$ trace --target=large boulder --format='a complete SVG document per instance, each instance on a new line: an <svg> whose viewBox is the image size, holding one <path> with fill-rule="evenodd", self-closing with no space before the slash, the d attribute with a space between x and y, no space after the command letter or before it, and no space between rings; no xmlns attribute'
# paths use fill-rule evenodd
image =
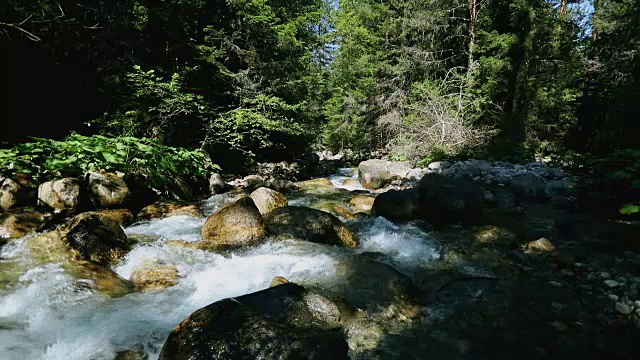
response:
<svg viewBox="0 0 640 360"><path fill-rule="evenodd" d="M67 223L64 232L66 242L71 248L75 249L82 259L105 265L113 262L123 257L130 250L131 245L126 235L118 222L110 218L95 212L85 212L74 217Z"/></svg>
<svg viewBox="0 0 640 360"><path fill-rule="evenodd" d="M348 359L348 347L335 319L339 315L336 305L321 295L312 293L300 286L293 283L287 283L257 292L234 298L221 300L196 311L183 321L171 332L162 349L159 360L257 359Z"/></svg>
<svg viewBox="0 0 640 360"><path fill-rule="evenodd" d="M209 180L209 189L211 194L221 194L229 191L233 189L233 187L225 182L221 175L217 173L213 173L215 174L212 174Z"/></svg>
<svg viewBox="0 0 640 360"><path fill-rule="evenodd" d="M371 210L371 215L384 217L390 220L411 220L419 217L419 203L418 192L414 190L404 190L400 191L390 190L381 194L376 197Z"/></svg>
<svg viewBox="0 0 640 360"><path fill-rule="evenodd" d="M89 191L89 195L96 208L122 208L126 206L130 200L131 196L131 193L125 181L120 177L111 173L106 173L90 172L85 175L86 186Z"/></svg>
<svg viewBox="0 0 640 360"><path fill-rule="evenodd" d="M45 182L38 187L38 203L41 205L47 206L57 211L68 210L76 211L80 208L81 202L81 196L82 184L77 178L64 178L62 179Z"/></svg>
<svg viewBox="0 0 640 360"><path fill-rule="evenodd" d="M6 211L18 205L20 194L21 186L15 181L9 178L0 177L0 211Z"/></svg>
<svg viewBox="0 0 640 360"><path fill-rule="evenodd" d="M251 197L244 196L232 203L225 206L221 209L208 217L202 229L202 241L200 245L205 248L235 247L254 244L264 240L265 236L265 228L263 218Z"/></svg>
<svg viewBox="0 0 640 360"><path fill-rule="evenodd" d="M251 193L250 196L256 206L260 212L261 215L266 216L268 213L277 208L286 206L288 205L288 201L285 196L278 192L274 190L264 187L260 187Z"/></svg>
<svg viewBox="0 0 640 360"><path fill-rule="evenodd" d="M472 223L477 221L482 214L482 209L484 198L484 191L479 187L468 181L460 179L451 180L439 174L427 174L421 180L418 187L419 211L421 218L434 225L439 226L449 223L461 221L465 223Z"/></svg>
<svg viewBox="0 0 640 360"><path fill-rule="evenodd" d="M198 217L202 218L204 215L200 209L195 205L177 201L159 201L143 208L137 215L137 219L141 221L180 215Z"/></svg>
<svg viewBox="0 0 640 360"><path fill-rule="evenodd" d="M397 179L405 178L411 169L409 165L405 163L398 163L384 160L372 159L360 163L358 167L358 177L361 184L368 189L379 189Z"/></svg>
<svg viewBox="0 0 640 360"><path fill-rule="evenodd" d="M323 211L304 207L290 206L275 209L269 214L265 220L267 231L271 234L281 237L286 237L313 242L331 245L342 245L351 248L358 248L359 242L355 235L338 218L331 214Z"/></svg>
<svg viewBox="0 0 640 360"><path fill-rule="evenodd" d="M6 237L12 238L16 238L24 236L38 229L45 223L47 216L45 213L31 208L19 208L17 209L13 209L6 213L0 214L0 233L6 234ZM1 234L0 238L3 237Z"/></svg>
<svg viewBox="0 0 640 360"><path fill-rule="evenodd" d="M510 187L514 193L521 196L533 198L541 196L544 194L545 185L542 179L533 173L528 172L526 173L518 174L511 179Z"/></svg>

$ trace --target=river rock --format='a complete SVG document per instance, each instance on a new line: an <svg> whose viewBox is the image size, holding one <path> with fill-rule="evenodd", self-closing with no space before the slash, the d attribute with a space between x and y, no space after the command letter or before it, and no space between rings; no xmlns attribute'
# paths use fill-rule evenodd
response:
<svg viewBox="0 0 640 360"><path fill-rule="evenodd" d="M482 188L468 181L460 179L456 179L450 180L439 174L427 174L421 180L417 189L418 193L419 209L420 217L426 221L438 226L448 223L461 221L467 223L472 223L478 220L482 214L482 208L484 200L484 192Z"/></svg>
<svg viewBox="0 0 640 360"><path fill-rule="evenodd" d="M349 209L348 209L344 203L335 201L328 201L326 202L322 202L313 207L325 212L327 212L339 218L347 220L354 220L357 216Z"/></svg>
<svg viewBox="0 0 640 360"><path fill-rule="evenodd" d="M512 178L510 186L513 192L517 194L522 196L534 198L543 195L544 191L545 184L539 177L532 173L527 172L527 173L518 174Z"/></svg>
<svg viewBox="0 0 640 360"><path fill-rule="evenodd" d="M359 186L361 185L358 179L345 179L342 184L344 186Z"/></svg>
<svg viewBox="0 0 640 360"><path fill-rule="evenodd" d="M225 206L221 209L208 217L202 229L202 245L208 248L223 247L234 247L255 244L265 239L265 228L263 218L251 197L244 196L232 203Z"/></svg>
<svg viewBox="0 0 640 360"><path fill-rule="evenodd" d="M554 250L555 248L549 240L545 238L541 238L530 242L525 245L523 250L527 253L533 253L550 252Z"/></svg>
<svg viewBox="0 0 640 360"><path fill-rule="evenodd" d="M168 288L177 284L179 276L178 270L175 265L168 264L164 264L157 262L149 262L134 268L130 275L130 279L135 285L138 290L155 290Z"/></svg>
<svg viewBox="0 0 640 360"><path fill-rule="evenodd" d="M404 190L400 191L390 190L377 196L374 201L371 211L371 215L384 217L390 220L410 220L419 217L419 213L418 192L414 190Z"/></svg>
<svg viewBox="0 0 640 360"><path fill-rule="evenodd" d="M134 221L134 217L131 211L127 209L108 209L106 210L102 210L95 212L101 215L116 221L119 224L124 227L131 225Z"/></svg>
<svg viewBox="0 0 640 360"><path fill-rule="evenodd" d="M17 182L9 178L5 178L0 176L0 211L6 211L18 205L20 195L21 187Z"/></svg>
<svg viewBox="0 0 640 360"><path fill-rule="evenodd" d="M275 209L265 219L267 230L270 234L281 237L286 237L313 242L331 245L342 245L351 248L358 248L359 242L355 235L336 217L329 213L319 210L304 207L290 206Z"/></svg>
<svg viewBox="0 0 640 360"><path fill-rule="evenodd" d="M362 212L369 213L371 210L375 200L375 197L364 195L356 195L349 201L349 205L357 212L359 211Z"/></svg>
<svg viewBox="0 0 640 360"><path fill-rule="evenodd" d="M515 197L512 193L508 192L498 192L494 194L495 204L496 204L496 208L501 209L510 210L508 209L513 209L515 206Z"/></svg>
<svg viewBox="0 0 640 360"><path fill-rule="evenodd" d="M300 182L298 185L299 188L304 189L311 189L321 187L334 187L333 183L328 179L326 178L315 178L317 179L312 179Z"/></svg>
<svg viewBox="0 0 640 360"><path fill-rule="evenodd" d="M516 242L517 239L514 233L507 229L492 225L487 225L485 226L477 227L472 229L475 239L478 243L485 244L493 244L510 245Z"/></svg>
<svg viewBox="0 0 640 360"><path fill-rule="evenodd" d="M286 193L292 191L298 190L298 186L293 182L288 180L275 178L276 179L270 179L264 182L261 186L277 191L281 193Z"/></svg>
<svg viewBox="0 0 640 360"><path fill-rule="evenodd" d="M87 186L91 198L94 204L98 208L122 208L130 202L131 193L125 181L117 175L110 173L89 172L85 176Z"/></svg>
<svg viewBox="0 0 640 360"><path fill-rule="evenodd" d="M397 179L405 178L411 169L409 165L405 163L399 163L376 159L372 159L360 163L358 167L358 179L363 186L368 189L379 189Z"/></svg>
<svg viewBox="0 0 640 360"><path fill-rule="evenodd" d="M235 186L244 189L252 188L252 187L261 183L265 180L262 176L258 175L249 175L241 179L236 179L233 183Z"/></svg>
<svg viewBox="0 0 640 360"><path fill-rule="evenodd" d="M66 242L74 249L78 252L81 258L90 261L100 264L108 264L123 257L130 249L130 244L122 228L119 223L112 219L94 212L85 212L74 217L67 223L64 230Z"/></svg>
<svg viewBox="0 0 640 360"><path fill-rule="evenodd" d="M204 215L200 209L195 205L177 201L160 201L143 208L137 216L137 219L141 221L180 215L190 216L202 218Z"/></svg>
<svg viewBox="0 0 640 360"><path fill-rule="evenodd" d="M81 190L82 186L80 180L73 178L64 178L62 179L45 182L38 187L38 203L49 207L57 211L66 210L71 210L76 211L80 206Z"/></svg>
<svg viewBox="0 0 640 360"><path fill-rule="evenodd" d="M450 163L446 161L436 161L428 164L428 169L433 170L440 170L448 168L450 165Z"/></svg>
<svg viewBox="0 0 640 360"><path fill-rule="evenodd" d="M24 236L34 231L44 224L46 218L46 214L32 208L16 208L18 209L13 209L6 213L0 213L0 227L0 231L5 233L11 238L16 238Z"/></svg>
<svg viewBox="0 0 640 360"><path fill-rule="evenodd" d="M544 191L545 195L549 197L558 196L571 196L575 195L575 184L571 182L562 180L551 180L546 183L544 187Z"/></svg>
<svg viewBox="0 0 640 360"><path fill-rule="evenodd" d="M369 258L363 255L349 255L338 258L335 267L338 276L333 277L320 285L331 295L344 299L351 305L369 312L374 312L384 308L396 307L407 316L412 317L417 316L419 312L418 308L420 292L409 278L392 267L386 264Z"/></svg>
<svg viewBox="0 0 640 360"><path fill-rule="evenodd" d="M626 304L622 302L618 302L615 304L615 308L616 312L622 315L628 315L632 313L633 311L633 307Z"/></svg>
<svg viewBox="0 0 640 360"><path fill-rule="evenodd" d="M335 305L331 306L331 301L318 294L314 300L314 294L294 283L287 283L254 293L230 299L221 300L196 311L183 321L171 332L164 345L160 354L159 360L260 359L348 359L348 346L335 320L339 314Z"/></svg>
<svg viewBox="0 0 640 360"><path fill-rule="evenodd" d="M288 201L285 196L278 192L274 190L265 187L261 187L252 192L250 196L261 215L266 216L268 213L277 208L286 206L288 205Z"/></svg>
<svg viewBox="0 0 640 360"><path fill-rule="evenodd" d="M211 194L221 194L230 191L233 187L225 182L221 175L217 173L213 173L210 178L209 181L209 189Z"/></svg>

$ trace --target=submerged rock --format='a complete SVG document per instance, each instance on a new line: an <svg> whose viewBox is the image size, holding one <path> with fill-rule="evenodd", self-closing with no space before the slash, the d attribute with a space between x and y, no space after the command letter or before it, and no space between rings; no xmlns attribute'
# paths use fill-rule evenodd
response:
<svg viewBox="0 0 640 360"><path fill-rule="evenodd" d="M400 191L390 190L381 194L376 197L371 210L371 216L381 216L391 220L410 220L419 217L419 203L418 192L414 190L404 190Z"/></svg>
<svg viewBox="0 0 640 360"><path fill-rule="evenodd" d="M288 206L276 209L269 214L265 220L267 231L271 234L282 237L288 237L307 241L332 245L342 245L351 248L358 248L359 242L355 235L336 217L329 213L319 210L304 207Z"/></svg>
<svg viewBox="0 0 640 360"><path fill-rule="evenodd" d="M183 215L203 218L205 216L200 209L195 205L176 201L160 201L143 208L137 216L138 220L142 221L172 216Z"/></svg>
<svg viewBox="0 0 640 360"><path fill-rule="evenodd" d="M5 213L0 214L0 229L4 229L2 232L6 233L10 238L16 238L24 236L34 231L39 228L45 223L47 215L45 213L32 208L17 208Z"/></svg>
<svg viewBox="0 0 640 360"><path fill-rule="evenodd" d="M74 211L78 210L80 206L81 190L81 183L78 179L72 178L65 178L63 179L55 180L46 182L40 185L38 189L38 203L49 207L57 211L64 210L70 210Z"/></svg>
<svg viewBox="0 0 640 360"><path fill-rule="evenodd" d="M245 196L232 203L227 205L207 218L202 230L202 242L198 245L206 248L225 247L234 247L255 244L263 240L265 236L265 228L263 218L251 197Z"/></svg>
<svg viewBox="0 0 640 360"><path fill-rule="evenodd" d="M288 202L285 196L278 192L274 190L265 187L261 187L252 192L250 196L261 215L266 216L268 213L277 208L287 206Z"/></svg>
<svg viewBox="0 0 640 360"><path fill-rule="evenodd" d="M372 159L360 163L358 167L358 179L363 186L368 189L379 189L397 179L405 178L411 169L409 165L405 163L398 163L384 160Z"/></svg>
<svg viewBox="0 0 640 360"><path fill-rule="evenodd" d="M98 208L121 208L128 204L131 197L131 193L125 181L117 175L110 173L104 173L90 172L85 175L86 183L91 198L94 204Z"/></svg>
<svg viewBox="0 0 640 360"><path fill-rule="evenodd" d="M478 186L468 181L460 179L450 180L439 174L427 174L421 180L417 190L418 192L420 217L426 221L438 226L448 223L461 221L465 223L472 223L478 220L482 214L482 208L484 200L484 191Z"/></svg>
<svg viewBox="0 0 640 360"><path fill-rule="evenodd" d="M297 284L287 283L275 287L239 297L219 301L198 310L183 321L171 332L162 349L159 359L163 360L248 359L348 359L348 347L342 333L338 328L339 311L336 305L321 295L310 292Z"/></svg>
<svg viewBox="0 0 640 360"><path fill-rule="evenodd" d="M333 188L334 186L332 182L328 179L324 178L318 178L314 179L308 180L298 183L298 187L301 189L311 189L321 187L329 187Z"/></svg>
<svg viewBox="0 0 640 360"><path fill-rule="evenodd" d="M361 185L359 181L360 180L354 179L345 179L342 184L344 186L359 186Z"/></svg>
<svg viewBox="0 0 640 360"><path fill-rule="evenodd" d="M123 257L130 249L130 244L120 224L114 220L108 217L95 212L87 212L78 215L71 219L66 225L64 229L65 238L70 247L76 250L82 259L88 260L101 264L108 264Z"/></svg>

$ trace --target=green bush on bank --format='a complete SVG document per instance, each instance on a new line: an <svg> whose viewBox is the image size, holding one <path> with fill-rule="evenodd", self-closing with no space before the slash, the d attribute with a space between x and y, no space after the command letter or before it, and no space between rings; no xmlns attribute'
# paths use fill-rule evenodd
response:
<svg viewBox="0 0 640 360"><path fill-rule="evenodd" d="M33 142L20 144L10 149L0 149L0 174L7 176L19 173L31 175L35 181L40 181L69 176L77 176L89 171L104 171L144 175L153 188L167 192L170 185L175 185L179 178L188 180L208 177L212 171L219 169L211 160L207 154L201 151L165 146L144 138L126 137L113 138L97 135L89 137L73 134L61 141L41 138L33 138Z"/></svg>

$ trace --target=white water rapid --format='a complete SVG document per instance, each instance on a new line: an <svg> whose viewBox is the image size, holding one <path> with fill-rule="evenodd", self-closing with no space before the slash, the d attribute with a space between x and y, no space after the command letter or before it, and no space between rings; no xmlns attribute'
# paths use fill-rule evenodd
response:
<svg viewBox="0 0 640 360"><path fill-rule="evenodd" d="M125 229L128 235L141 234L149 238L139 243L113 270L127 280L133 269L146 261L158 259L166 263L176 265L180 275L179 284L164 290L132 293L121 297L110 298L85 286L87 281L73 276L57 263L37 264L32 257L25 238L13 241L2 248L0 255L0 282L0 359L9 360L42 359L113 359L120 350L137 349L147 354L151 360L156 358L166 337L173 328L192 312L220 299L242 295L267 288L274 276L282 276L301 285L321 284L335 276L335 258L355 252L348 249L297 241L269 241L259 246L222 255L167 244L170 240L199 241L203 219L186 216L175 216L136 224ZM363 245L354 253L376 252L385 254L385 261L406 274L422 267L430 267L439 260L439 247L434 238L416 226L410 225L397 226L382 218L371 218L351 224L357 231ZM216 195L199 204L207 216L232 200L234 196ZM343 169L339 174L330 178L336 186L354 190L362 188L341 186L344 179L355 177L352 169ZM290 200L292 204L305 203L305 196ZM18 273L15 280L3 280L11 277L8 273Z"/></svg>

